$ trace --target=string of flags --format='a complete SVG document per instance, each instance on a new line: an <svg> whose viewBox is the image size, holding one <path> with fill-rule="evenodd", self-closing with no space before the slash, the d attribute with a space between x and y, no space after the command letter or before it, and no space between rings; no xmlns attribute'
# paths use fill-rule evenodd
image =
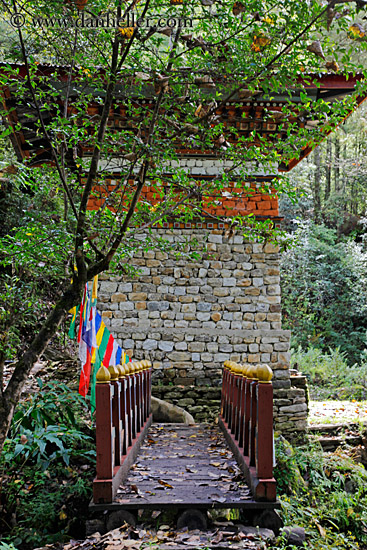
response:
<svg viewBox="0 0 367 550"><path fill-rule="evenodd" d="M97 297L98 275L93 280L91 295L89 291L87 282L85 286L82 300L80 306L76 306L70 311L72 318L68 334L71 339L75 339L76 334L75 330L76 322L79 313L79 325L77 337L77 341L79 344L79 358L81 362L81 370L79 384L79 393L85 397L88 393L89 388L91 388L91 407L92 413L95 409L95 391L96 375L98 370L102 364L107 368L112 365L114 366L132 361L124 352L106 326L97 310Z"/></svg>

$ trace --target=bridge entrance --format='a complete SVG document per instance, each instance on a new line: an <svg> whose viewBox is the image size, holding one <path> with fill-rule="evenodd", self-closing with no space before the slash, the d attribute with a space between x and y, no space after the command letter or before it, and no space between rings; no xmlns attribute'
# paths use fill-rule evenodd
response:
<svg viewBox="0 0 367 550"><path fill-rule="evenodd" d="M273 394L271 381L272 373L269 367L247 366L228 361L224 365L221 409L217 424L198 424L191 426L180 424L153 424L150 412L151 366L147 360L119 367L101 368L97 375L96 401L97 475L94 481L94 498L90 508L92 512L126 510L134 513L140 510L149 510L206 511L214 508L241 509L249 516L257 518L257 524L269 525L268 517L274 528L274 509L279 507L276 497L276 485L273 475Z"/></svg>

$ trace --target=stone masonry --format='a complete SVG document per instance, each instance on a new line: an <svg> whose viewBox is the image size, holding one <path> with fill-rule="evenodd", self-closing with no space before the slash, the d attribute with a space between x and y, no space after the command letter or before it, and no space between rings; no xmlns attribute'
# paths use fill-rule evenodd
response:
<svg viewBox="0 0 367 550"><path fill-rule="evenodd" d="M101 278L98 300L105 324L110 328L120 345L135 359L148 358L153 362L155 395L183 406L199 420L210 417L219 407L219 388L221 381L223 362L228 359L239 362L268 363L273 370L275 429L289 436L306 428L307 412L305 389L292 387L289 368L289 348L290 332L281 329L281 305L278 248L271 244L248 243L238 234L227 240L222 229L191 228L187 229L156 229L159 236L171 242L180 242L184 239L195 239L202 244L201 260L188 260L187 256L179 259L157 250L136 253L132 261L140 270L140 276L133 278L105 276Z"/></svg>

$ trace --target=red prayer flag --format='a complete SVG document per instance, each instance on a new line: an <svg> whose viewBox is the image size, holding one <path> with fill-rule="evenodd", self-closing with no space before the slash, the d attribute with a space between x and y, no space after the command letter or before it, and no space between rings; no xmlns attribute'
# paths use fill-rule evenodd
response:
<svg viewBox="0 0 367 550"><path fill-rule="evenodd" d="M83 396L84 397L86 396L88 392L90 379L91 369L91 355L88 349L87 350L87 356L85 364L82 367L80 375L79 390L79 394Z"/></svg>
<svg viewBox="0 0 367 550"><path fill-rule="evenodd" d="M114 341L114 337L110 333L109 339L107 345L106 351L103 360L103 365L107 368L108 368L110 364L110 360L113 350Z"/></svg>

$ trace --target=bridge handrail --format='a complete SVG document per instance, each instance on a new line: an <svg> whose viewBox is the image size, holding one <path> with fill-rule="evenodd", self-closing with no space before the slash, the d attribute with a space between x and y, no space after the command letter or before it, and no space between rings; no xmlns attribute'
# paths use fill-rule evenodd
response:
<svg viewBox="0 0 367 550"><path fill-rule="evenodd" d="M272 371L268 365L242 365L232 361L226 361L224 364L220 418L222 427L236 455L240 459L256 500L274 501L276 497L275 481L273 477L274 451L273 438L273 389L271 381L273 375Z"/></svg>
<svg viewBox="0 0 367 550"><path fill-rule="evenodd" d="M96 375L96 475L93 485L93 499L95 504L112 502L119 486L129 469L136 456L144 434L151 421L151 392L152 376L151 361L143 360L138 362L128 363L124 365L106 367L101 366Z"/></svg>

